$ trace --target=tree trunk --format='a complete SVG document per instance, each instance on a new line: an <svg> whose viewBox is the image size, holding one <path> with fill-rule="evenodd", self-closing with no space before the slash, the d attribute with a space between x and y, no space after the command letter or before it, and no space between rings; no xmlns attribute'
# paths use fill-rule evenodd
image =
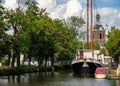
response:
<svg viewBox="0 0 120 86"><path fill-rule="evenodd" d="M20 67L20 51L17 51L17 67Z"/></svg>
<svg viewBox="0 0 120 86"><path fill-rule="evenodd" d="M31 56L32 55L28 54L28 60L29 58L28 63L29 68L31 64L30 65L31 61Z"/></svg>
<svg viewBox="0 0 120 86"><path fill-rule="evenodd" d="M40 67L41 67L43 63L43 59L39 59L38 62L38 66L40 72Z"/></svg>
<svg viewBox="0 0 120 86"><path fill-rule="evenodd" d="M7 66L10 66L10 62L11 58L12 54L11 56L11 50L8 55L8 59Z"/></svg>
<svg viewBox="0 0 120 86"><path fill-rule="evenodd" d="M47 57L45 57L45 69L47 66Z"/></svg>
<svg viewBox="0 0 120 86"><path fill-rule="evenodd" d="M48 56L46 56L45 59L45 72L47 72L47 66L50 64L47 64L48 58Z"/></svg>
<svg viewBox="0 0 120 86"><path fill-rule="evenodd" d="M16 53L17 52L13 51L12 62L11 63L11 67L15 67L15 61Z"/></svg>
<svg viewBox="0 0 120 86"><path fill-rule="evenodd" d="M120 55L118 58L118 64L120 64Z"/></svg>
<svg viewBox="0 0 120 86"><path fill-rule="evenodd" d="M54 64L54 53L52 49L51 61L51 65L53 68Z"/></svg>
<svg viewBox="0 0 120 86"><path fill-rule="evenodd" d="M24 55L23 59L22 64L24 64L26 57L27 59L27 54L24 54Z"/></svg>
<svg viewBox="0 0 120 86"><path fill-rule="evenodd" d="M40 73L40 68L41 64L40 59L38 62L38 67Z"/></svg>

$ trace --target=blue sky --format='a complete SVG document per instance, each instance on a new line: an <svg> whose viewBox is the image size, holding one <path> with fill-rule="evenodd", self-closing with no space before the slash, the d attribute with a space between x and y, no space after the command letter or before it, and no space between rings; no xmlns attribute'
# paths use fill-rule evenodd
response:
<svg viewBox="0 0 120 86"><path fill-rule="evenodd" d="M97 8L111 7L110 8L120 8L120 0L92 0L96 2ZM62 4L68 2L69 0L56 0L58 4ZM82 2L82 1L85 1L85 0L77 0ZM86 0L87 1L87 0Z"/></svg>
<svg viewBox="0 0 120 86"><path fill-rule="evenodd" d="M118 8L120 8L120 0L96 0L97 6L98 8L101 7L99 8L103 7L101 8L105 7Z"/></svg>
<svg viewBox="0 0 120 86"><path fill-rule="evenodd" d="M93 2L93 7L96 9L97 6L97 12L100 13L101 17L101 21L104 26L105 26L107 23L109 27L108 28L112 27L110 26L117 26L115 27L120 28L120 22L119 24L120 20L120 0L93 0L94 4ZM80 12L83 12L84 15L86 15L84 11L84 8L85 6L86 8L86 4L87 0L78 0L77 1L79 1L80 5L82 5L82 9L83 11ZM65 3L63 4L70 2L68 1L72 1L74 4L74 1L75 1L77 0L60 0L56 0L58 4L62 4ZM74 9L74 6L73 7Z"/></svg>
<svg viewBox="0 0 120 86"><path fill-rule="evenodd" d="M47 12L48 12L50 17L54 19L56 18L60 19L64 19L69 17L72 16L82 16L85 20L86 18L86 1L88 0L36 0L39 4L39 8L46 8ZM120 0L93 0L93 4L94 8L96 4L97 9L97 11L101 16L101 21L104 26L107 24L109 27L110 28L111 26L115 26L119 28L120 28L120 22L119 24L120 20ZM18 0L3 0L3 6L4 6L9 9L14 9L18 6L17 3ZM23 3L23 1L26 1L24 0L19 0L22 2L21 5L24 8L25 7Z"/></svg>
<svg viewBox="0 0 120 86"><path fill-rule="evenodd" d="M120 0L92 0L96 2L97 8L111 7L112 8L120 8ZM71 0L56 0L57 2L57 4L63 4L68 2L69 1ZM85 4L87 0L79 0L77 1L84 2L84 4ZM5 1L6 0L2 0L4 4ZM21 1L22 1L23 0L21 0Z"/></svg>

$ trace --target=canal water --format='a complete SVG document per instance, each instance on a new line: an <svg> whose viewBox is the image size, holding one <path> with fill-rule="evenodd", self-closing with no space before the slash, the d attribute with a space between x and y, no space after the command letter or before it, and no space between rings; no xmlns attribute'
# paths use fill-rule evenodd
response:
<svg viewBox="0 0 120 86"><path fill-rule="evenodd" d="M73 73L63 72L56 72L54 73L41 73L43 74L36 73L28 74L13 76L8 76L0 77L0 86L120 86L120 80L115 80L99 79L92 78L88 77L90 78L84 77L75 77L74 78Z"/></svg>

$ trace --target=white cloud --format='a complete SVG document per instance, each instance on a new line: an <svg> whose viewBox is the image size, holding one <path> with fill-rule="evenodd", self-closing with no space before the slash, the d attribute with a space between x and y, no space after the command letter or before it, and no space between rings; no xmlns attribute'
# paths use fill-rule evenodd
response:
<svg viewBox="0 0 120 86"><path fill-rule="evenodd" d="M51 12L50 13L55 10L56 6L57 6L56 1L57 0L35 0L39 3L38 7L39 5L39 8L46 8L47 12Z"/></svg>
<svg viewBox="0 0 120 86"><path fill-rule="evenodd" d="M82 7L80 3L79 4L78 0L72 0L68 1L68 3L66 5L66 11L64 15L63 14L64 18L66 18L72 16L80 16L81 15Z"/></svg>
<svg viewBox="0 0 120 86"><path fill-rule="evenodd" d="M65 18L62 16L65 15L66 9L66 5L64 4L65 5L60 5L55 8L57 9L53 9L55 10L50 13L50 17L54 18L53 19L57 18L61 19Z"/></svg>
<svg viewBox="0 0 120 86"><path fill-rule="evenodd" d="M86 1L80 0L69 0L65 3L61 4L57 4L57 0L35 0L39 3L39 7L42 8L46 8L46 9L49 14L49 16L53 18L53 19L57 18L61 19L66 18L72 16L82 16L86 21L86 10L85 5L86 7ZM101 16L101 21L104 27L106 24L109 26L104 28L109 28L109 30L111 26L115 26L119 28L120 28L120 23L119 25L120 19L120 9L110 8L99 8L98 11ZM6 8L11 9L15 9L17 6L17 1L19 0L5 0L5 3L3 4Z"/></svg>
<svg viewBox="0 0 120 86"><path fill-rule="evenodd" d="M18 0L5 0L5 3L2 5L8 9L13 9L17 8L18 4L18 1L17 3Z"/></svg>
<svg viewBox="0 0 120 86"><path fill-rule="evenodd" d="M69 0L66 4L58 5L57 6L56 0L46 0L48 1L44 0L35 0L39 3L39 7L42 8L46 8L47 10L47 12L49 12L51 17L54 18L66 18L70 16L79 16L81 13L82 7L78 0Z"/></svg>
<svg viewBox="0 0 120 86"><path fill-rule="evenodd" d="M115 27L120 28L120 22L119 24L120 20L120 9L108 8L101 8L103 9L99 9L99 12L101 16L101 21L104 26L107 24L108 25L108 29L110 29L111 26L117 26ZM106 26L106 28L107 28L107 27Z"/></svg>

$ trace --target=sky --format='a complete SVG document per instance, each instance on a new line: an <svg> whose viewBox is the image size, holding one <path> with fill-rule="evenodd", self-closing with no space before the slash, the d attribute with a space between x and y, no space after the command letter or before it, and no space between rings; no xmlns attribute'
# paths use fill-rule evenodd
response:
<svg viewBox="0 0 120 86"><path fill-rule="evenodd" d="M39 8L46 8L47 12L48 12L50 17L54 19L58 18L59 19L65 19L71 16L79 16L84 18L86 22L86 1L88 0L36 0L39 4ZM100 14L101 18L101 23L104 27L107 31L108 30L112 27L110 26L115 26L120 29L120 7L119 3L120 5L120 0L93 0L93 17L95 17L95 14L98 13ZM17 4L17 0L3 0L2 3L2 5L8 9L14 9L18 6ZM25 8L25 4L24 6L25 0L20 0L21 2L21 7Z"/></svg>

